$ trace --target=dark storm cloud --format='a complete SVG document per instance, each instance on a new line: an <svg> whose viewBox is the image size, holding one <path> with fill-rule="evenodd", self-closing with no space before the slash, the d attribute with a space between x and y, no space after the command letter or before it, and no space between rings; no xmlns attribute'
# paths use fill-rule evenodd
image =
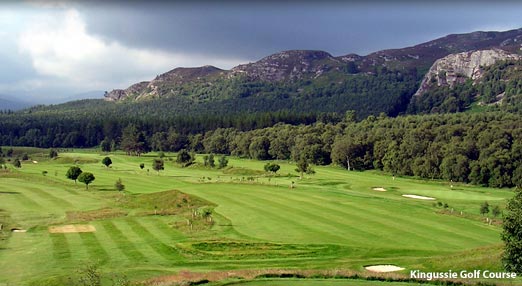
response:
<svg viewBox="0 0 522 286"><path fill-rule="evenodd" d="M493 4L482 3L474 6L467 2L420 3L411 1L393 2L307 2L297 1L281 4L273 1L267 2L227 2L219 4L208 2L185 3L149 2L136 1L129 4L115 2L90 6L84 5L89 31L107 38L116 40L130 46L200 54L256 59L278 51L290 49L320 49L339 55L353 52L363 54L387 48L399 48L416 44L452 33L470 32L479 29L508 29L522 27L522 21L519 16L522 5L514 2L504 2Z"/></svg>
<svg viewBox="0 0 522 286"><path fill-rule="evenodd" d="M114 88L124 88L137 81L149 80L158 74L180 66L195 66L211 64L228 69L238 64L256 60L276 52L293 49L310 49L323 50L336 55L355 53L363 55L383 49L406 47L454 33L467 33L478 30L506 30L522 27L522 4L514 1L489 3L485 1L363 1L252 1L79 1L47 1L30 0L0 3L0 23L3 28L0 32L0 93L23 94L44 98L90 90L110 90Z"/></svg>

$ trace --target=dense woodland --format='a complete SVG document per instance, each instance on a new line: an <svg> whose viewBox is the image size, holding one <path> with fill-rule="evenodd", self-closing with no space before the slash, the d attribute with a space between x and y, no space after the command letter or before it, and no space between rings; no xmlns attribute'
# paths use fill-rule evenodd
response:
<svg viewBox="0 0 522 286"><path fill-rule="evenodd" d="M443 87L430 90L427 94L408 102L415 89L416 77L381 69L373 74L357 75L343 83L327 84L331 79L310 83L314 88L297 90L291 85L250 84L240 83L242 88L233 90L241 94L227 94L226 99L218 101L196 101L182 96L151 100L137 103L128 101L118 103L89 100L78 101L55 106L41 106L15 113L7 112L0 113L0 145L7 146L59 147L70 148L99 147L105 151L123 149L133 156L152 151L176 151L185 150L198 153L226 154L263 160L278 159L321 165L336 164L352 170L378 169L396 175L411 175L424 178L441 179L497 187L512 187L522 181L522 122L519 115L522 90L522 64L518 62L500 62L486 70L483 80L477 84L468 81L453 88ZM480 99L486 104L500 100L491 94L502 94L503 105L487 106L478 111L469 107ZM445 114L396 116L405 110L409 104L410 113L441 113ZM348 106L356 106L355 111L347 111ZM359 94L357 101L350 97Z"/></svg>

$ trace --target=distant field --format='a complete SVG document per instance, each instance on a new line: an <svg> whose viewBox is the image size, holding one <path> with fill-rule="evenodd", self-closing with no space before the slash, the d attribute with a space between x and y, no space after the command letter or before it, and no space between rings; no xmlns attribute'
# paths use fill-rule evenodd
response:
<svg viewBox="0 0 522 286"><path fill-rule="evenodd" d="M0 240L0 284L19 285L44 280L53 285L65 279L88 263L97 263L107 277L113 273L126 275L133 281L165 275L175 275L180 271L204 272L238 269L344 269L370 275L363 266L377 264L392 264L407 268L396 275L408 275L410 269L429 271L468 269L501 270L499 258L501 252L500 227L495 224L488 225L479 213L479 205L485 201L503 207L511 191L447 183L389 176L375 172L351 172L335 167L315 167L316 173L300 179L295 171L295 165L287 162L277 162L282 166L276 177L262 172L265 162L230 158L229 167L223 170L205 168L199 165L182 168L176 164L172 153L165 159L165 170L158 172L152 170L153 153L138 157L130 157L120 153L109 154L114 164L108 169L99 162L108 154L99 154L91 150L59 154L59 159L46 159L44 150L21 163L23 168L0 173L0 207L8 216L4 233L15 227L28 231L10 234L9 240ZM335 281L309 280L304 284L300 281L259 280L235 285L412 285L343 280ZM65 175L67 169L75 164L97 177L86 192L84 185L67 179ZM95 227L95 232L50 233L47 227L83 224ZM126 195L114 191L114 184L120 178L126 187ZM193 212L201 213L206 209L213 209L211 218L193 217ZM404 194L433 197L434 201L406 198ZM159 193L167 190L178 190L182 192ZM437 206L438 202L447 204L447 208ZM289 188L293 181L296 188Z"/></svg>

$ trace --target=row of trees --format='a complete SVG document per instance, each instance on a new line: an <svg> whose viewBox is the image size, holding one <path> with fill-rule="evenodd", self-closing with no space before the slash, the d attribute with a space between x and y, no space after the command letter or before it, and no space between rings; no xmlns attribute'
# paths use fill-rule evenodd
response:
<svg viewBox="0 0 522 286"><path fill-rule="evenodd" d="M470 183L495 187L508 187L520 185L522 181L522 125L517 114L498 112L414 116L391 118L382 115L378 117L371 116L360 122L355 122L353 113L348 112L343 121L335 124L321 122L310 125L298 125L278 124L272 127L249 131L242 131L232 128L223 128L185 137L174 150L181 147L188 154L192 152L232 155L260 160L279 159L318 165L337 164L351 170L379 169L392 174ZM135 142L130 146L148 146L148 150L160 150L161 146L149 143L144 135L141 142ZM129 154L137 153L130 149L126 149ZM121 141L128 141L124 136ZM129 128L138 131L133 126Z"/></svg>

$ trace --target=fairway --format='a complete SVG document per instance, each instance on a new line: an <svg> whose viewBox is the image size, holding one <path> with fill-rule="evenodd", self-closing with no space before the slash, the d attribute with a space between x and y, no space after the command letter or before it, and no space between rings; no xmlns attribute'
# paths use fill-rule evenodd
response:
<svg viewBox="0 0 522 286"><path fill-rule="evenodd" d="M355 280L334 280L330 279L326 280L318 280L308 279L305 281L287 279L283 279L279 280L271 279L273 280L265 280L246 282L242 282L222 284L215 284L218 285L251 286L314 286L374 286L406 286L421 285L423 284L402 283L398 282L394 283L386 282L373 281Z"/></svg>
<svg viewBox="0 0 522 286"><path fill-rule="evenodd" d="M108 154L86 151L74 153L60 153L58 159L37 158L38 163L24 162L22 168L0 173L0 208L8 214L7 227L28 230L24 233L10 233L9 239L0 241L0 284L26 285L40 280L61 281L88 263L98 263L101 273L125 275L132 280L142 280L165 275L173 275L188 268L194 272L220 271L236 269L344 269L370 275L363 266L381 264L392 264L406 269L395 273L405 276L411 268L426 271L444 271L450 269L480 269L501 270L500 261L491 258L500 256L500 226L486 223L479 213L479 207L482 202L503 206L512 193L508 190L461 185L450 187L448 183L390 176L376 172L351 172L335 167L316 167L316 174L298 178L294 164L282 161L277 177L262 172L265 162L230 158L229 167L222 170L206 168L199 164L184 168L165 157L165 170L158 172L152 170L153 153L138 157L109 153L113 163L109 169L99 162ZM66 179L65 172L75 162L85 172L92 172L96 178L87 191L84 184ZM346 280L332 281L308 280L306 285L403 285L407 284ZM229 285L305 285L297 281L258 280ZM114 185L119 178L125 186L125 194L116 192ZM432 201L402 197L409 194L436 198ZM459 265L447 265L450 258ZM446 208L438 206L438 202L448 204ZM202 215L209 208L211 215ZM140 162L147 166L140 170Z"/></svg>

